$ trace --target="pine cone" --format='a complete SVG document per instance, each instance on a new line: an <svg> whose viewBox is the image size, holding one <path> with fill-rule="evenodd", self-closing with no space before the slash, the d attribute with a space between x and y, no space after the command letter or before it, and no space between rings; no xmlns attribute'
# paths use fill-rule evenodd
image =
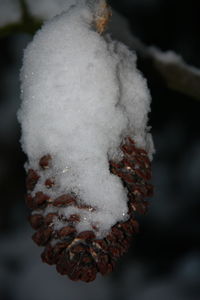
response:
<svg viewBox="0 0 200 300"><path fill-rule="evenodd" d="M82 214L73 214L66 218L58 213L60 208L65 208L73 206L79 208L80 212L85 210L92 211L96 208L81 204L75 195L69 194L62 195L52 200L49 195L42 192L36 192L33 198L31 194L34 190L41 175L46 169L51 168L52 159L50 155L43 156L39 162L38 170L29 169L26 183L28 192L27 197L27 205L32 211L31 215L29 219L31 225L36 231L32 238L36 244L45 248L41 256L43 261L51 265L55 264L58 272L63 275L68 275L70 279L75 281L80 280L87 282L94 281L98 272L104 275L112 272L117 260L127 251L130 245L133 235L138 232L138 223L135 218L135 213L146 214L149 203L144 199L151 196L153 190L152 185L148 183L151 178L151 165L146 151L137 148L133 140L129 136L121 146L123 157L120 162L110 161L110 172L121 178L124 186L128 191L128 210L129 219L125 222L119 222L113 226L108 234L103 238L99 240L96 236L99 229L93 225L93 231L84 231L77 233L76 229L76 225L80 220ZM45 182L46 187L50 189L56 184L53 178L48 178ZM55 229L52 225L57 219L65 225L59 229ZM42 214L47 207L51 208L55 208L55 212L51 212L46 215Z"/></svg>

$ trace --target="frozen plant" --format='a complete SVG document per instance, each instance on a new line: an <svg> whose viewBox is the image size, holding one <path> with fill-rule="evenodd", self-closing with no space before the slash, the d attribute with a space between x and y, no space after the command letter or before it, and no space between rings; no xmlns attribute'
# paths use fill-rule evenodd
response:
<svg viewBox="0 0 200 300"><path fill-rule="evenodd" d="M39 245L46 246L41 259L50 264L56 264L57 270L62 274L66 274L73 280L91 281L95 279L97 271L105 275L112 270L116 261L128 248L132 236L138 229L138 224L135 218L135 212L146 213L147 204L144 198L151 195L152 187L148 182L151 177L150 161L154 150L152 141L147 124L150 107L150 95L145 80L136 67L136 55L120 42L114 41L107 35L102 34L110 16L110 10L104 0L91 1L81 0L61 14L48 21L36 35L25 51L21 75L22 103L18 116L22 129L21 146L28 157L27 168L27 203L32 212L30 218L31 225L37 230L32 239Z"/></svg>

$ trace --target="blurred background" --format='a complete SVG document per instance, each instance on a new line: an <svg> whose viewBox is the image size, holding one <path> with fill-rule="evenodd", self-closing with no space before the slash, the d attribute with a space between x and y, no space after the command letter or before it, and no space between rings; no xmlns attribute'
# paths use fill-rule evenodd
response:
<svg viewBox="0 0 200 300"><path fill-rule="evenodd" d="M129 252L121 259L113 273L106 277L98 276L96 281L89 284L72 282L66 277L59 276L53 267L43 264L40 259L41 250L31 240L32 231L27 221L28 213L24 204L25 186L25 174L23 166L26 159L20 147L20 129L17 121L16 114L20 104L20 92L19 71L22 64L23 51L33 35L17 32L7 34L3 33L0 39L0 194L1 198L0 205L0 300L76 300L80 299L127 300L200 300L200 224L199 220L200 202L200 126L199 122L200 110L200 100L169 90L159 77L157 73L153 71L152 66L139 56L138 61L138 67L144 74L147 79L152 97L152 109L150 120L156 151L153 162L153 183L155 187L154 197L150 201L150 207L148 215L140 218L140 232L134 240ZM200 39L199 2L192 0L188 1L172 0L115 0L109 1L114 10L124 17L118 18L115 24L119 29L119 36L129 44L131 36L135 36L149 46L154 45L165 51L172 50L181 55L187 63L200 68ZM3 13L8 1L0 0L0 19L7 16ZM124 21L127 27L123 27Z"/></svg>

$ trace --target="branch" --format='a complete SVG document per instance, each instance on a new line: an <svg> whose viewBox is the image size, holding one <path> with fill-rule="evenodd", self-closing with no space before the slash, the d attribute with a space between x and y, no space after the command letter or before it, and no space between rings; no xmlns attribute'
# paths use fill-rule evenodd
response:
<svg viewBox="0 0 200 300"><path fill-rule="evenodd" d="M200 101L200 70L185 63L181 57L173 52L170 51L165 53L153 47L149 47L139 40L138 38L134 37L130 31L127 21L124 18L114 11L112 21L110 28L112 33L115 38L120 40L126 44L127 46L136 51L141 59L146 62L151 64L151 67L158 73L159 77L163 79L165 85L170 89L176 91Z"/></svg>
<svg viewBox="0 0 200 300"><path fill-rule="evenodd" d="M152 61L152 65L161 76L165 83L168 88L193 98L200 101L200 70L185 63L181 57L172 51L164 52L152 47L146 47L146 54L145 52L146 57Z"/></svg>

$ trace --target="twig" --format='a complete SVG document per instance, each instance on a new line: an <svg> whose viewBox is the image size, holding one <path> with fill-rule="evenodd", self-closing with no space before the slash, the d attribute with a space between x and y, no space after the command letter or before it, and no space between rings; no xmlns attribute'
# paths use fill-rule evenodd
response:
<svg viewBox="0 0 200 300"><path fill-rule="evenodd" d="M151 53L151 57L153 62L153 64L164 80L167 86L171 89L182 93L195 99L200 100L200 70L185 63L180 56L172 52L168 52L164 53L158 50L149 48L149 52Z"/></svg>
<svg viewBox="0 0 200 300"><path fill-rule="evenodd" d="M139 57L145 62L150 64L153 69L157 72L159 76L168 88L181 93L188 96L200 101L200 70L185 63L181 57L176 54L172 52L167 52L165 53L155 48L147 46L137 38L132 35L129 28L127 21L120 15L114 11L112 21L110 28L112 33L115 38L120 40L124 43L130 48L136 51Z"/></svg>

